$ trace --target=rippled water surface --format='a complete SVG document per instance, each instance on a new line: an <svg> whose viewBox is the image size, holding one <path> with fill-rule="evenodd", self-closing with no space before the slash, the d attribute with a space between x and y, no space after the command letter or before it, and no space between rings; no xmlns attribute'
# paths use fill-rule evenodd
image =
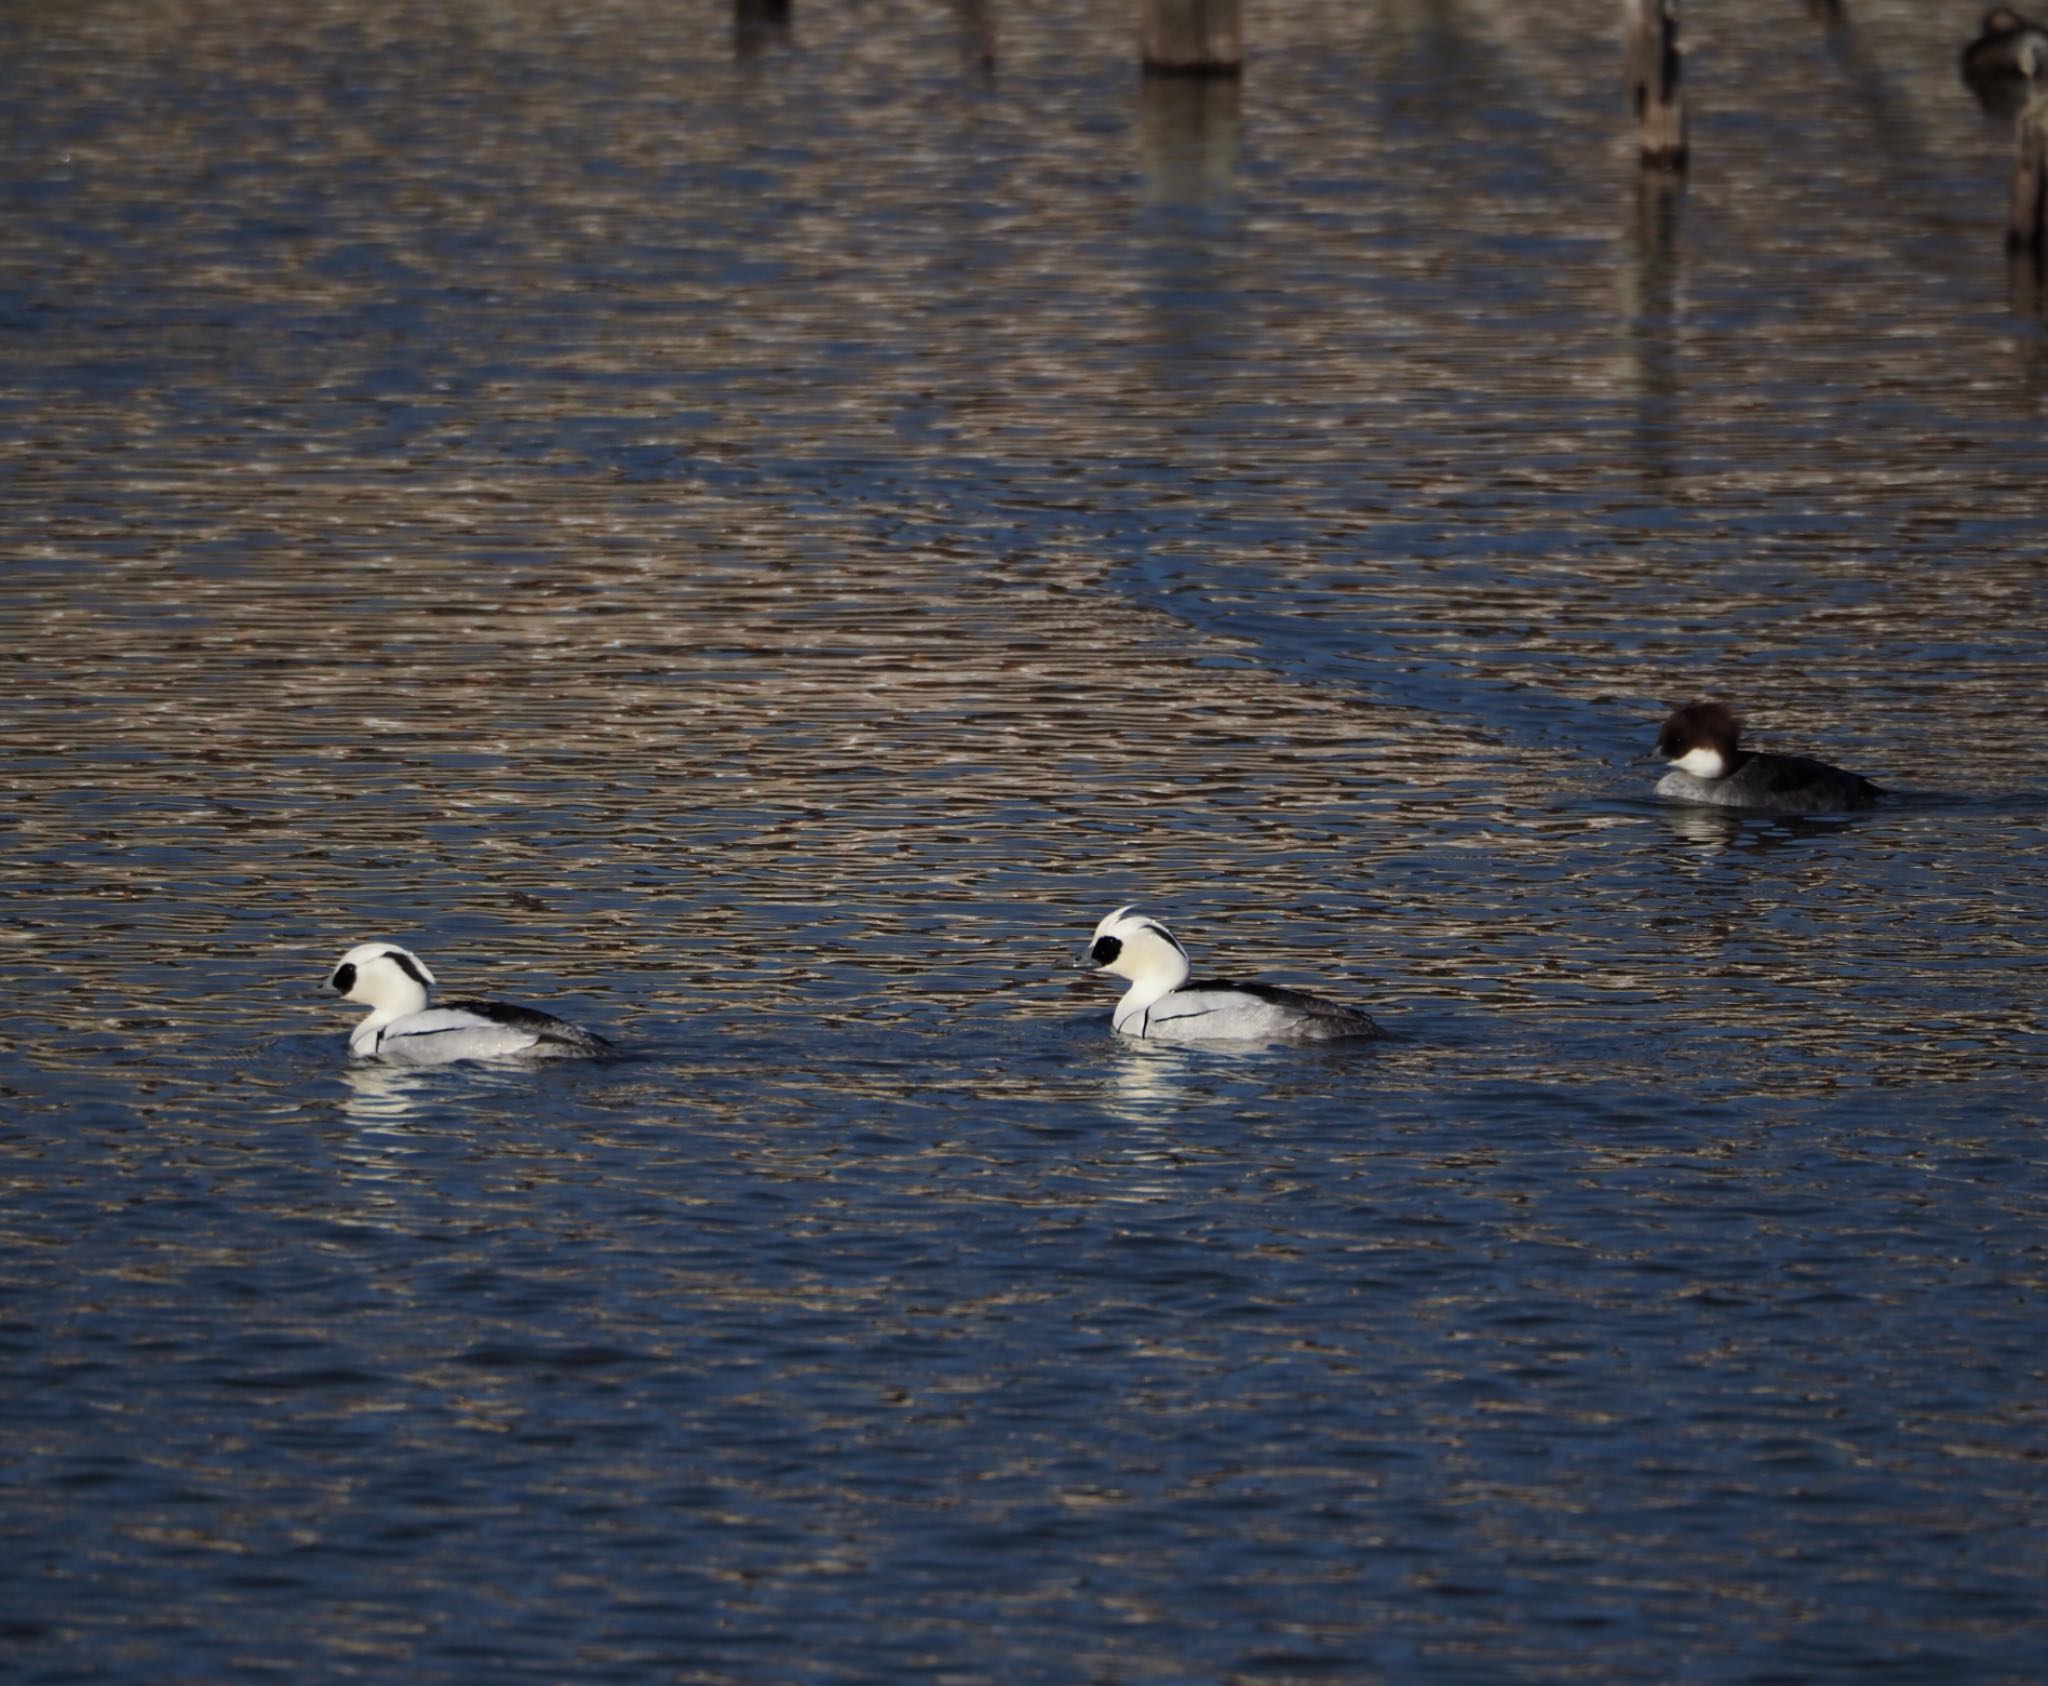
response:
<svg viewBox="0 0 2048 1686"><path fill-rule="evenodd" d="M2048 360L2038 275L2000 251L2009 135L1954 79L1973 8L1735 1L1688 15L1696 165L1684 184L1637 174L1608 3L1253 6L1242 85L1140 84L1127 7L797 2L788 21L711 4L197 7L114 0L0 16L0 378L7 1033L0 1050L0 1672L18 1681L296 1679L690 1681L2037 1680L2048 1645L2048 1148L2043 1145L2042 497ZM1154 1050L1111 1035L1112 986L1069 964L1102 912L1132 900L1171 920L1203 968L1322 988L1380 1016L1386 1043L1316 1052ZM350 1068L327 968L370 936L418 947L452 990L550 1003L623 1042L617 1063L547 1070ZM1867 816L1764 822L1655 806L1646 749L1666 707L1711 691L1743 704L1759 740L1823 751L1899 793Z"/></svg>

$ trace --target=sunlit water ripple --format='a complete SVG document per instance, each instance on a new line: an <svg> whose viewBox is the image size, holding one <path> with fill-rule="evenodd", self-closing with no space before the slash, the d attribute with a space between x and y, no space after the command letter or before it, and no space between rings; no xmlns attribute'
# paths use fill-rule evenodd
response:
<svg viewBox="0 0 2048 1686"><path fill-rule="evenodd" d="M2043 1650L2043 816L2031 707L2044 659L2039 514L2048 372L2038 276L1998 251L2009 137L1953 80L1958 18L1877 0L1833 24L1752 1L1687 18L1698 162L1685 185L1639 178L1621 128L1610 8L1257 7L1242 87L1139 86L1116 8L805 4L779 27L618 4L414 9L342 0L257 18L121 0L0 18L8 154L0 295L8 1013L0 1055L1 1648L7 1678L1064 1681L2036 1679ZM1376 1013L1385 1042L1310 1052L1149 1049L1110 1035L1111 987L1072 964L1099 914L1133 899L1170 918L1202 968L1317 986ZM453 989L548 1003L620 1040L618 1061L540 1071L350 1068L326 969L364 937L415 945ZM1657 807L1646 751L1663 708L1709 690L1899 792L1873 814L1780 822Z"/></svg>

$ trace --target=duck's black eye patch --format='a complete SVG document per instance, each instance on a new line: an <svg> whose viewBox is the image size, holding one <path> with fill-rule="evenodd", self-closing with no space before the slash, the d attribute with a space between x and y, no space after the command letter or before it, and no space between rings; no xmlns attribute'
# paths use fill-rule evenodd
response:
<svg viewBox="0 0 2048 1686"><path fill-rule="evenodd" d="M343 964L337 968L330 981L330 986L336 993L346 995L352 988L356 979L356 967L352 964Z"/></svg>
<svg viewBox="0 0 2048 1686"><path fill-rule="evenodd" d="M1113 962L1121 952L1122 943L1119 938L1112 936L1103 936L1096 940L1091 950L1091 956L1098 965L1107 965Z"/></svg>

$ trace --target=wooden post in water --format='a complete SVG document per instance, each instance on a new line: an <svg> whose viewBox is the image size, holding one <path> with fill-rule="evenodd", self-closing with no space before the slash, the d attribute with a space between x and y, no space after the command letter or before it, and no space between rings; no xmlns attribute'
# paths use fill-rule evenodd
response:
<svg viewBox="0 0 2048 1686"><path fill-rule="evenodd" d="M1632 107L1637 120L1640 157L1645 165L1682 168L1688 153L1687 117L1682 89L1682 65L1679 44L1678 0L1625 0L1625 65Z"/></svg>
<svg viewBox="0 0 2048 1686"><path fill-rule="evenodd" d="M2016 150L2012 176L2009 217L2006 242L2010 250L2040 254L2048 243L2044 212L2048 212L2048 93L2037 86L2016 120Z"/></svg>
<svg viewBox="0 0 2048 1686"><path fill-rule="evenodd" d="M1142 0L1142 62L1147 73L1176 75L1237 76L1242 68L1241 0Z"/></svg>
<svg viewBox="0 0 2048 1686"><path fill-rule="evenodd" d="M984 77L993 77L997 60L998 35L997 24L989 0L955 0L955 10L963 59Z"/></svg>
<svg viewBox="0 0 2048 1686"><path fill-rule="evenodd" d="M737 55L743 58L751 57L768 46L787 43L791 27L791 0L733 0L734 42Z"/></svg>

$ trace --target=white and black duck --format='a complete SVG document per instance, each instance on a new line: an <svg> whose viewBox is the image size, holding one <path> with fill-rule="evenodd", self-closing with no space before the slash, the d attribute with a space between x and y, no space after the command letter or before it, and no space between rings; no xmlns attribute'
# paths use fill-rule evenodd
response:
<svg viewBox="0 0 2048 1686"><path fill-rule="evenodd" d="M342 998L374 1009L350 1034L352 1055L402 1065L432 1065L464 1060L521 1059L528 1060L602 1055L613 1047L604 1037L541 1010L493 1001L467 999L432 1005L433 973L417 955L393 943L370 942L351 949L335 967L327 986Z"/></svg>
<svg viewBox="0 0 2048 1686"><path fill-rule="evenodd" d="M1131 981L1114 1014L1114 1029L1131 1037L1178 1043L1215 1042L1301 1043L1378 1036L1381 1028L1368 1015L1299 990L1254 982L1193 981L1186 950L1164 925L1125 906L1107 916L1098 924L1083 963Z"/></svg>

